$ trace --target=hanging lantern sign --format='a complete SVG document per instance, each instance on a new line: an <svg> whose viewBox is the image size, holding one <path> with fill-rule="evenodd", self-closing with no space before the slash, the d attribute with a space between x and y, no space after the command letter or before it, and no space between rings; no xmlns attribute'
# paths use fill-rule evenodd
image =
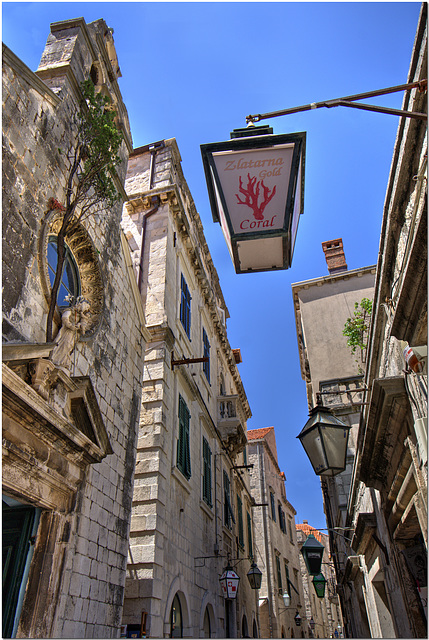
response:
<svg viewBox="0 0 429 640"><path fill-rule="evenodd" d="M240 578L229 565L224 571L220 579L220 583L222 588L222 592L225 599L236 599L239 581L240 581Z"/></svg>
<svg viewBox="0 0 429 640"><path fill-rule="evenodd" d="M303 211L305 150L306 133L272 135L272 128L266 126L254 127L233 130L229 141L200 145L213 219L221 225L236 272L242 273L288 269L291 265L299 218Z"/></svg>
<svg viewBox="0 0 429 640"><path fill-rule="evenodd" d="M313 585L317 595L319 598L323 598L325 595L326 578L321 573L318 575L313 577Z"/></svg>

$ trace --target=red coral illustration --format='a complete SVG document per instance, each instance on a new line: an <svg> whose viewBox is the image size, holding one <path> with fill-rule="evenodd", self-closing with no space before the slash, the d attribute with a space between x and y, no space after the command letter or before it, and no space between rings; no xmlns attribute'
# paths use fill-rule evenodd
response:
<svg viewBox="0 0 429 640"><path fill-rule="evenodd" d="M264 218L263 212L268 203L271 201L276 192L276 186L274 186L271 193L269 187L265 186L263 180L258 182L256 177L251 178L249 173L247 174L248 182L245 189L243 186L241 176L239 176L239 191L244 197L244 201L240 199L240 194L235 194L239 203L247 206L252 209L255 220L263 220ZM261 186L263 191L262 197L262 201L258 204Z"/></svg>

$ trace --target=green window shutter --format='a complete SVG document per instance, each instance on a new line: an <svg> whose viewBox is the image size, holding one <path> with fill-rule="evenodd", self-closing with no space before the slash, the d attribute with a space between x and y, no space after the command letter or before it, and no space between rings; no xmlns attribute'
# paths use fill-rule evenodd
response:
<svg viewBox="0 0 429 640"><path fill-rule="evenodd" d="M188 480L191 476L190 445L189 425L190 421L190 414L187 406L181 395L179 395L179 436L177 444L177 467Z"/></svg>
<svg viewBox="0 0 429 640"><path fill-rule="evenodd" d="M287 563L285 561L285 568L286 582L287 590L291 599L292 599L292 595L289 582L289 571Z"/></svg>
<svg viewBox="0 0 429 640"><path fill-rule="evenodd" d="M251 517L249 513L247 511L247 525L248 539L249 557L253 558L253 552L252 533L252 528Z"/></svg>
<svg viewBox="0 0 429 640"><path fill-rule="evenodd" d="M231 528L231 522L235 523L235 519L231 503L230 496L230 481L227 473L224 470L223 474L224 484L224 522L227 527Z"/></svg>
<svg viewBox="0 0 429 640"><path fill-rule="evenodd" d="M277 572L278 586L279 590L282 590L282 582L281 569L279 556L276 555L276 566Z"/></svg>
<svg viewBox="0 0 429 640"><path fill-rule="evenodd" d="M276 517L275 500L274 493L270 491L271 510L272 516L273 521L276 522Z"/></svg>
<svg viewBox="0 0 429 640"><path fill-rule="evenodd" d="M244 549L244 531L243 522L242 503L241 499L238 495L237 498L237 504L238 526L238 534L239 544L242 549Z"/></svg>
<svg viewBox="0 0 429 640"><path fill-rule="evenodd" d="M211 459L212 453L209 445L207 440L203 436L203 499L211 508L212 504L211 474Z"/></svg>

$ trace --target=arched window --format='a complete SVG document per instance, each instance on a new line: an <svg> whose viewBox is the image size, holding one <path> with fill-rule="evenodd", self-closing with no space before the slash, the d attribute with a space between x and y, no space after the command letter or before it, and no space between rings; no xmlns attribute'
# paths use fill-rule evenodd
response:
<svg viewBox="0 0 429 640"><path fill-rule="evenodd" d="M70 297L76 299L80 294L80 279L77 265L71 252L67 244L65 244L65 258L62 273L60 287L58 291L57 304L61 309L71 305ZM57 242L57 237L52 235L48 237L47 254L48 270L51 288L54 282L58 259Z"/></svg>
<svg viewBox="0 0 429 640"><path fill-rule="evenodd" d="M248 632L248 627L246 615L243 615L242 622L242 636L243 638L247 638L249 637Z"/></svg>
<svg viewBox="0 0 429 640"><path fill-rule="evenodd" d="M183 638L183 629L182 612L179 598L176 593L171 607L170 620L170 629L171 627L170 637L175 638L180 637L178 638Z"/></svg>
<svg viewBox="0 0 429 640"><path fill-rule="evenodd" d="M258 631L256 622L254 619L253 624L253 638L258 638Z"/></svg>
<svg viewBox="0 0 429 640"><path fill-rule="evenodd" d="M204 633L204 638L211 638L211 630L210 617L209 612L207 607L206 607L204 615L204 621L203 625Z"/></svg>

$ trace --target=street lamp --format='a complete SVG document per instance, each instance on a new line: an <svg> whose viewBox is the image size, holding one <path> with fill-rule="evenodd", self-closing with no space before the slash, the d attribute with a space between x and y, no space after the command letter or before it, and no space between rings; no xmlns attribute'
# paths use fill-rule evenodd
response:
<svg viewBox="0 0 429 640"><path fill-rule="evenodd" d="M290 605L291 599L287 589L285 589L282 595L282 598L285 606L287 609Z"/></svg>
<svg viewBox="0 0 429 640"><path fill-rule="evenodd" d="M242 273L288 269L291 265L299 218L303 211L306 132L272 135L273 129L267 126L254 127L254 125L232 131L231 140L201 145L202 157L212 213L214 221L220 223L236 272Z"/></svg>
<svg viewBox="0 0 429 640"><path fill-rule="evenodd" d="M320 574L324 550L324 546L317 540L313 534L309 534L302 546L301 550L309 575L314 576Z"/></svg>
<svg viewBox="0 0 429 640"><path fill-rule="evenodd" d="M259 569L254 561L253 561L250 569L247 575L250 585L252 589L260 589L262 578L262 573Z"/></svg>
<svg viewBox="0 0 429 640"><path fill-rule="evenodd" d="M317 595L319 598L323 598L325 594L326 579L321 573L313 577L313 585Z"/></svg>
<svg viewBox="0 0 429 640"><path fill-rule="evenodd" d="M240 581L240 577L235 573L231 566L228 565L225 569L220 579L222 590L223 595L225 599L234 600L236 599L239 581Z"/></svg>
<svg viewBox="0 0 429 640"><path fill-rule="evenodd" d="M322 476L334 476L344 471L346 466L346 457L349 433L351 427L335 417L329 409L321 404L320 396L318 393L316 406L311 409L309 419L298 436L311 463L316 474Z"/></svg>
<svg viewBox="0 0 429 640"><path fill-rule="evenodd" d="M301 621L302 619L298 612L296 612L296 614L294 618L295 622L296 625L299 626L301 625Z"/></svg>

